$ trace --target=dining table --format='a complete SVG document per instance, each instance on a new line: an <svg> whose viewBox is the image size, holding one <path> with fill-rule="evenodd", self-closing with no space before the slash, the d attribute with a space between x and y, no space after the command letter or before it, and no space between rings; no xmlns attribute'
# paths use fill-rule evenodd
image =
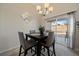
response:
<svg viewBox="0 0 79 59"><path fill-rule="evenodd" d="M44 40L49 36L45 35L35 34L25 34L27 39L28 37L36 41L37 42L36 49L37 47L36 52L37 56L40 56L41 54L41 46L42 48L41 43L44 42Z"/></svg>

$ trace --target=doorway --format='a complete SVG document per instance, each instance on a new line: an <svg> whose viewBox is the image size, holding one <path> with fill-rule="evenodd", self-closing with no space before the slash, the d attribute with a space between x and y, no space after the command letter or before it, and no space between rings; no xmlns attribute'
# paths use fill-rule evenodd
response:
<svg viewBox="0 0 79 59"><path fill-rule="evenodd" d="M64 46L69 47L70 41L69 35L70 29L70 20L67 18L59 18L61 19L56 19L51 22L51 31L54 31L56 40L56 43L60 44Z"/></svg>

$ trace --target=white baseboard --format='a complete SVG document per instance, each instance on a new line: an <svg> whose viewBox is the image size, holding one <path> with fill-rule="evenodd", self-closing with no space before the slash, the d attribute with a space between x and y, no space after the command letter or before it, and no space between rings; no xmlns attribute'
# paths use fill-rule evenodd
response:
<svg viewBox="0 0 79 59"><path fill-rule="evenodd" d="M10 51L14 49L17 49L19 47L12 47L14 48L10 48L6 50L0 51L0 54L3 53Z"/></svg>

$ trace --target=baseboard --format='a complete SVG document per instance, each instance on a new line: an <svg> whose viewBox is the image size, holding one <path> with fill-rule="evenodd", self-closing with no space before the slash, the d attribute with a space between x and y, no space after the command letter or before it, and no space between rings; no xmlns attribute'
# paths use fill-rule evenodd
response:
<svg viewBox="0 0 79 59"><path fill-rule="evenodd" d="M12 47L14 48L10 48L6 50L2 51L0 51L0 54L3 53L10 51L14 49L20 48L18 47Z"/></svg>

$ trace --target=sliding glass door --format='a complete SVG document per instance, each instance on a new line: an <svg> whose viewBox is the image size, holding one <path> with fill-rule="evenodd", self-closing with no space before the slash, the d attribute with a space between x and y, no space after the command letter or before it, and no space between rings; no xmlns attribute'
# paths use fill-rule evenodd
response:
<svg viewBox="0 0 79 59"><path fill-rule="evenodd" d="M75 22L76 22L76 18L75 18L75 12L66 13L67 14L59 15L59 16L52 17L47 19L49 19L47 23L50 23L48 24L49 26L47 27L49 31L54 31L55 34L56 43L60 44L67 47L66 47L75 48L75 39L76 39L75 36L77 34L75 32L76 32L76 29L75 29ZM47 26L47 25L46 25ZM48 28L49 27L49 28Z"/></svg>
<svg viewBox="0 0 79 59"><path fill-rule="evenodd" d="M68 47L69 43L69 34L70 24L69 26L70 20L67 18L59 18L61 19L56 19L51 22L51 31L54 31L56 40L56 43L63 45Z"/></svg>

